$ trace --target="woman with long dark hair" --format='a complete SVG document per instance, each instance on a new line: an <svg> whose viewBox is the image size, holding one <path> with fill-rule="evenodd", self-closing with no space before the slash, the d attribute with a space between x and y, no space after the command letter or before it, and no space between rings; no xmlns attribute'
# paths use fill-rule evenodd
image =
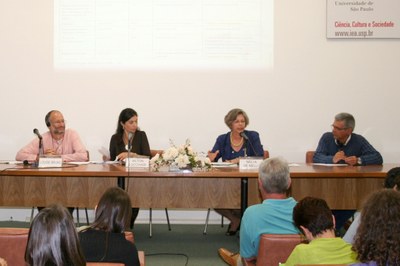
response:
<svg viewBox="0 0 400 266"><path fill-rule="evenodd" d="M109 148L110 156L110 160L115 160L124 161L128 156L128 152L132 156L138 155L151 156L149 143L145 132L140 130L138 126L138 115L136 111L131 108L126 108L121 111L118 119L116 132L111 138ZM132 218L130 224L130 228L133 228L134 224L139 212L139 208L132 208Z"/></svg>
<svg viewBox="0 0 400 266"><path fill-rule="evenodd" d="M123 263L127 266L140 266L137 248L132 242L126 240L124 232L129 226L132 214L131 201L128 194L120 188L113 187L106 190L98 204L95 213L95 221L87 228L79 232L79 236L84 254L88 262L108 262Z"/></svg>
<svg viewBox="0 0 400 266"><path fill-rule="evenodd" d="M25 253L25 260L28 266L33 266L51 265L60 266L82 266L86 265L72 217L68 210L64 207L60 205L52 205L41 210L37 216L33 219L29 232L27 245Z"/></svg>

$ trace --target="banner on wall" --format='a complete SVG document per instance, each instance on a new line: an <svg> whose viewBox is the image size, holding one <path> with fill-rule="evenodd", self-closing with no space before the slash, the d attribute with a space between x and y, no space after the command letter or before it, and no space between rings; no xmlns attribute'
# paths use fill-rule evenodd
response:
<svg viewBox="0 0 400 266"><path fill-rule="evenodd" d="M396 38L400 38L400 0L369 0L365 1L359 0L327 0L327 38Z"/></svg>

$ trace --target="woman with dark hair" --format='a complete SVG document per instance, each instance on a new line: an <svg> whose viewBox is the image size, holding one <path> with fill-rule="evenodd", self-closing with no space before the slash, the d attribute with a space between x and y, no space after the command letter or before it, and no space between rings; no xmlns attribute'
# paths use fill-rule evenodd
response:
<svg viewBox="0 0 400 266"><path fill-rule="evenodd" d="M136 111L130 108L125 108L127 109L122 110L119 116L117 126L116 132L111 138L109 148L110 156L110 160L117 160L121 161L125 160L128 156L128 149L131 156L140 155L151 156L149 143L145 132L140 130L138 126L138 115ZM130 228L133 228L134 223L137 217L139 212L139 208L132 208L132 218L130 224Z"/></svg>
<svg viewBox="0 0 400 266"><path fill-rule="evenodd" d="M212 162L216 162L221 158L223 162L239 163L239 157L250 156L256 156L263 157L264 153L263 147L260 140L258 132L246 130L246 128L249 123L249 119L245 111L236 107L228 112L224 119L225 123L230 130L228 133L220 135L217 139L212 150L208 152L208 157ZM241 219L241 213L239 209L216 209L214 210L230 220L230 224L226 233L226 235L231 236L235 235L239 228Z"/></svg>
<svg viewBox="0 0 400 266"><path fill-rule="evenodd" d="M385 189L374 193L368 198L362 210L360 223L354 241L353 250L357 252L359 263L353 265L383 266L390 265L400 265L400 193L391 189Z"/></svg>
<svg viewBox="0 0 400 266"><path fill-rule="evenodd" d="M130 151L134 156L134 154L141 155L150 156L150 149L146 133L140 130L138 126L138 115L136 111L130 108L125 108L127 109L122 110L119 116L117 126L116 133L111 137L109 149L110 153L110 160L119 160L121 161L127 158L128 154L128 149L131 148Z"/></svg>
<svg viewBox="0 0 400 266"><path fill-rule="evenodd" d="M128 266L140 266L137 248L132 242L126 240L124 232L129 226L132 211L131 206L131 201L128 194L123 189L116 187L106 189L98 204L95 213L95 221L87 228L79 232L79 236L84 254L88 262L108 262L123 263Z"/></svg>
<svg viewBox="0 0 400 266"><path fill-rule="evenodd" d="M73 221L72 217L68 210L60 205L52 205L44 209L43 208L33 220L29 232L27 245L25 253L25 260L28 266L33 266L51 265L60 266L84 266L86 264Z"/></svg>

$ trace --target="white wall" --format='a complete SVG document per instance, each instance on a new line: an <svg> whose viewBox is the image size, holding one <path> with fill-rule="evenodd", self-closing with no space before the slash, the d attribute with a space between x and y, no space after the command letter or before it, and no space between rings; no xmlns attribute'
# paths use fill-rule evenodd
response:
<svg viewBox="0 0 400 266"><path fill-rule="evenodd" d="M93 160L100 160L99 148L108 146L109 139L115 130L118 113L127 106L138 110L140 127L147 132L151 148L159 149L166 148L171 137L178 145L190 138L196 151L206 151L211 148L217 135L229 131L223 122L223 117L231 108L240 107L247 111L250 118L249 128L259 132L265 149L270 151L271 156L283 156L292 162L303 162L306 150L315 149L319 138L324 131L328 131L336 113L346 110L356 117L356 132L365 136L382 154L385 162L398 162L400 158L400 128L398 121L400 43L399 39L353 40L326 40L326 2L319 0L290 1L286 0L275 1L275 21L274 70L256 71L152 71L53 71L52 52L53 33L52 1L0 0L0 84L1 92L0 119L0 160L13 159L17 150L33 138L32 129L36 127L43 133L46 129L43 116L51 109L58 109L63 112L68 126L77 130L88 148Z"/></svg>

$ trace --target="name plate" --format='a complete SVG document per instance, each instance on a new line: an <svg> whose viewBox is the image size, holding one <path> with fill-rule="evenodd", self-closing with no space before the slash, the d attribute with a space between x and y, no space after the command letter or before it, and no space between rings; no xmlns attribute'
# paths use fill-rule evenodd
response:
<svg viewBox="0 0 400 266"><path fill-rule="evenodd" d="M132 158L126 158L125 160L125 164L126 168L130 168L130 169L134 168L138 168L142 169L145 168L149 168L149 164L150 160L149 158L142 158L138 157Z"/></svg>
<svg viewBox="0 0 400 266"><path fill-rule="evenodd" d="M261 163L262 163L263 159L260 157L244 157L239 159L239 170L258 170Z"/></svg>
<svg viewBox="0 0 400 266"><path fill-rule="evenodd" d="M59 157L39 157L39 161L38 166L39 168L54 167L62 167L62 160L61 156L57 156Z"/></svg>

